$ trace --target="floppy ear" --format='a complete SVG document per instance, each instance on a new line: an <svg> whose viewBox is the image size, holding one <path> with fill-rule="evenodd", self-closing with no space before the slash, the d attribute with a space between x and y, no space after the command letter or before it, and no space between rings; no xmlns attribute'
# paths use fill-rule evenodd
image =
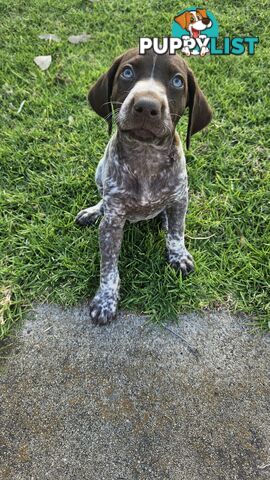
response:
<svg viewBox="0 0 270 480"><path fill-rule="evenodd" d="M199 87L192 71L188 69L188 98L187 105L189 109L188 130L187 132L186 143L187 150L190 145L190 140L191 136L198 132L207 126L210 122L212 118L212 112L207 100Z"/></svg>
<svg viewBox="0 0 270 480"><path fill-rule="evenodd" d="M100 116L106 119L108 123L108 131L111 135L112 127L112 114L111 97L115 75L122 58L120 55L114 62L107 72L102 75L91 88L88 94L88 99L89 103L95 112Z"/></svg>
<svg viewBox="0 0 270 480"><path fill-rule="evenodd" d="M186 29L188 23L187 18L187 12L186 12L182 13L182 14L175 17L174 18L175 21L184 29Z"/></svg>

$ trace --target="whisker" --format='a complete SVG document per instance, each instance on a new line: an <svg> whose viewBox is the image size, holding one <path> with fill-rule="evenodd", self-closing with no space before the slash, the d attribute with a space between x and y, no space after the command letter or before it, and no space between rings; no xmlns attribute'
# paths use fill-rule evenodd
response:
<svg viewBox="0 0 270 480"><path fill-rule="evenodd" d="M108 113L104 118L106 121L112 119L110 120L114 121L114 119L113 115L115 114L116 118L118 116L120 109L121 108L115 108L114 111ZM122 103L120 102L119 102L117 103Z"/></svg>
<svg viewBox="0 0 270 480"><path fill-rule="evenodd" d="M109 120L110 117L112 117L112 112L108 112L110 113L104 117L105 120Z"/></svg>
<svg viewBox="0 0 270 480"><path fill-rule="evenodd" d="M112 101L107 101L109 102L105 102L101 105L104 106L111 104L114 105L114 104L118 104L122 105L123 103L124 102Z"/></svg>

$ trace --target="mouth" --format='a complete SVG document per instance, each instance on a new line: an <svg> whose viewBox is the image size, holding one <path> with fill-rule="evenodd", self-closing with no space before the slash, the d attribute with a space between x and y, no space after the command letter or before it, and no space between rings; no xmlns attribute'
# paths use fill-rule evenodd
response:
<svg viewBox="0 0 270 480"><path fill-rule="evenodd" d="M200 34L200 31L196 29L193 27L191 27L191 30L193 38L198 38Z"/></svg>
<svg viewBox="0 0 270 480"><path fill-rule="evenodd" d="M156 137L156 135L152 132L146 129L140 128L136 128L134 129L130 129L122 130L123 132L128 134L131 137L137 140L148 142L153 141Z"/></svg>

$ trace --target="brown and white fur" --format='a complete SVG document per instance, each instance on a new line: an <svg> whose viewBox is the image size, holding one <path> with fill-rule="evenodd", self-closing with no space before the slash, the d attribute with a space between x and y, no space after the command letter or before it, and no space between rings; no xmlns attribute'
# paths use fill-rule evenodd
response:
<svg viewBox="0 0 270 480"><path fill-rule="evenodd" d="M155 217L161 213L166 220L167 227L166 240L168 262L172 267L186 275L193 270L193 258L186 249L184 239L185 217L188 200L188 188L185 158L180 139L175 130L176 125L187 107L189 111L189 118L187 138L187 147L191 136L205 127L211 121L211 111L206 99L198 86L193 73L178 55L157 55L150 51L145 55L139 55L138 49L131 49L116 59L108 71L100 77L90 91L88 97L90 104L96 113L107 120L111 132L113 108L117 127L107 146L103 157L98 165L95 178L102 200L96 205L80 211L75 219L79 225L88 225L94 222L99 216L103 216L99 229L100 234L101 267L100 286L90 305L90 317L95 324L106 324L116 316L120 282L118 270L118 259L123 233L123 228L126 221L135 222Z"/></svg>

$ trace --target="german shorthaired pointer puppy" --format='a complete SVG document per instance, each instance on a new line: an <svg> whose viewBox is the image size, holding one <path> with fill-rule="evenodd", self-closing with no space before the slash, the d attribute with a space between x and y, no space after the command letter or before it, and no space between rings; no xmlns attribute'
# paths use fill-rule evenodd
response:
<svg viewBox="0 0 270 480"><path fill-rule="evenodd" d="M185 62L177 55L156 55L152 50L140 56L137 49L131 49L116 59L107 72L101 76L90 90L88 97L91 106L97 114L107 120L110 134L112 129L112 116L114 112L117 130L108 143L103 157L98 165L95 178L102 200L95 205L79 212L76 218L77 223L84 226L93 223L99 216L103 216L99 229L100 233L101 267L100 286L90 305L90 315L93 322L102 325L111 321L116 315L120 281L118 270L118 260L125 221L135 222L155 217L162 212L166 225L166 241L168 261L175 270L181 271L184 276L193 270L193 260L185 246L184 239L185 217L188 200L188 188L185 158L180 139L175 129L177 123L187 107L189 111L189 117L186 144L188 149L191 136L208 125L211 119L211 110L191 71Z"/></svg>

